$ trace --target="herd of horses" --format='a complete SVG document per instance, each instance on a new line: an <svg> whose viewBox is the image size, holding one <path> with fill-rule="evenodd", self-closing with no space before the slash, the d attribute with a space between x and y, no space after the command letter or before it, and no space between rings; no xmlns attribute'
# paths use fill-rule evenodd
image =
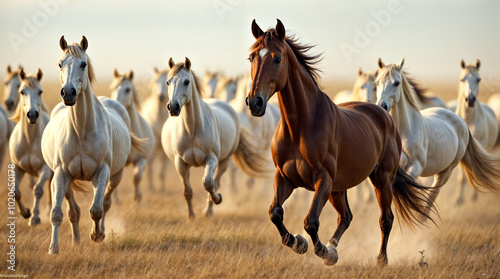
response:
<svg viewBox="0 0 500 279"><path fill-rule="evenodd" d="M72 230L72 242L78 244L80 211L72 191L85 188L79 181L92 181L94 195L89 212L93 222L90 238L97 243L104 240L105 215L110 208L114 191L120 182L126 165L133 166L134 199L139 202L142 196L139 186L145 170L152 190L156 182L164 187L167 160L173 163L182 183L190 219L195 216L192 206L193 193L189 179L191 167L204 167L202 184L208 194L205 216L213 215L213 205L223 202L218 191L221 177L228 169L235 184L234 172L239 168L250 177L249 185L253 178L274 176L274 197L269 210L270 219L278 229L283 243L297 253L306 253L309 242L299 234L292 235L285 226L283 204L297 187L315 192L304 222L305 231L311 236L315 254L328 266L338 262L337 247L341 237L350 224L352 216L347 197L347 190L370 180L380 207L381 248L377 259L380 264L387 264L387 245L394 218L391 206L394 200L396 212L409 227L422 224L436 215L435 201L442 186L447 182L456 166L461 165L459 203L463 202L464 175L475 190L500 192L500 159L487 152L498 143L500 93L491 97L491 107L478 101L480 61L473 65L461 64L460 88L455 110L448 108L440 98L423 94L423 90L403 71L404 59L398 64L384 64L380 58L376 72L364 73L360 68L353 92L340 92L333 102L318 86L319 72L316 67L321 55L309 55L311 47L286 34L284 25L278 20L275 28L263 31L254 20L250 28L256 40L250 49L251 74L234 79L223 79L219 74L207 73L203 82L193 73L191 61L187 58L182 62L168 61L169 69L155 70L151 85L152 94L142 104L133 82L134 72L120 73L115 69L111 86L112 98L97 97L92 89L95 76L92 64L86 52L89 45L85 37L78 43L68 44L63 35L59 42L62 54L59 60L62 100L50 113L42 100L41 70L30 76L21 68L17 71L7 68L5 108L0 107L0 167L7 148L15 165L16 197L20 213L32 227L40 223L39 204L45 182L50 181L50 219L52 230L49 254L59 253L58 236L63 217L62 204L64 198L68 204L67 214ZM337 229L325 246L318 236L320 214L328 200L338 213ZM31 211L22 204L19 182L26 173L32 177L34 203ZM147 164L158 157L162 161L158 177ZM424 186L417 178L433 176L432 186Z"/></svg>

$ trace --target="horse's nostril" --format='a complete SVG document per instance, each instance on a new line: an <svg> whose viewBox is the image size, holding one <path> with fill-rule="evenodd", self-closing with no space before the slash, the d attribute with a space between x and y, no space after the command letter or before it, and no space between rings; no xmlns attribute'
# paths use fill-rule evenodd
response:
<svg viewBox="0 0 500 279"><path fill-rule="evenodd" d="M74 88L72 88L71 93L74 97L76 94L76 89Z"/></svg>
<svg viewBox="0 0 500 279"><path fill-rule="evenodd" d="M180 107L178 103L177 102L174 106L174 110L177 111L179 111Z"/></svg>
<svg viewBox="0 0 500 279"><path fill-rule="evenodd" d="M167 105L167 110L170 111L171 111L171 106L169 102Z"/></svg>
<svg viewBox="0 0 500 279"><path fill-rule="evenodd" d="M382 102L380 106L383 108L383 109L387 111L388 109L388 107L386 103L384 101L383 104Z"/></svg>
<svg viewBox="0 0 500 279"><path fill-rule="evenodd" d="M39 114L39 112L37 111L35 111L35 118L38 118Z"/></svg>
<svg viewBox="0 0 500 279"><path fill-rule="evenodd" d="M29 118L31 118L31 113L29 111L27 114L28 119Z"/></svg>
<svg viewBox="0 0 500 279"><path fill-rule="evenodd" d="M62 97L65 95L64 88L62 88L61 91L61 93L60 93Z"/></svg>
<svg viewBox="0 0 500 279"><path fill-rule="evenodd" d="M261 108L262 107L264 103L263 98L259 96L258 98L257 96L256 102L255 104L257 108Z"/></svg>
<svg viewBox="0 0 500 279"><path fill-rule="evenodd" d="M249 104L249 97L246 97L245 102L247 107Z"/></svg>

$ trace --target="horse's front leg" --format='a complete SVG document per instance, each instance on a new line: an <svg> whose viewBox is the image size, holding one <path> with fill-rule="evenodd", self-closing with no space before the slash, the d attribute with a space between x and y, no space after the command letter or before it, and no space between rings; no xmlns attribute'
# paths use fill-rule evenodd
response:
<svg viewBox="0 0 500 279"><path fill-rule="evenodd" d="M25 219L30 218L31 214L30 210L24 206L24 205L21 200L21 198L20 183L25 173L24 171L19 168L19 167L15 166L15 194L15 199L19 207L19 211L20 213ZM32 187L32 185L29 186Z"/></svg>
<svg viewBox="0 0 500 279"><path fill-rule="evenodd" d="M291 194L295 188L290 181L282 176L278 169L275 174L274 183L274 197L269 209L270 218L273 223L277 228L280 234L283 244L291 248L297 253L302 254L306 252L308 248L308 244L306 239L299 234L293 235L289 233L285 226L283 222L284 218L284 211L282 205L288 198Z"/></svg>
<svg viewBox="0 0 500 279"><path fill-rule="evenodd" d="M94 221L92 230L90 234L91 239L96 242L101 242L104 238L104 234L100 227L99 222L103 216L104 210L103 202L105 190L110 178L110 170L108 164L102 164L95 172L92 181L94 188L94 196L92 204L89 211L91 219Z"/></svg>
<svg viewBox="0 0 500 279"><path fill-rule="evenodd" d="M51 212L52 233L50 246L48 254L55 254L59 253L58 238L58 231L63 219L62 204L63 199L65 196L68 188L73 179L66 169L61 168L63 167L58 167L55 171L51 184L51 188L53 205Z"/></svg>
<svg viewBox="0 0 500 279"><path fill-rule="evenodd" d="M229 167L230 157L229 157L225 159L221 161L220 161L216 169L214 177L214 192L215 192L219 189L220 183L220 179L221 177L227 169ZM205 210L205 217L209 217L213 215L213 203L211 194L209 194L209 197L207 202L207 206Z"/></svg>
<svg viewBox="0 0 500 279"><path fill-rule="evenodd" d="M327 247L321 243L318 235L319 225L319 217L332 192L332 179L329 173L323 168L315 173L314 178L315 193L313 199L309 212L304 221L304 227L307 233L310 235L314 245L314 250L315 254L323 259L323 263L327 265L332 265L336 263L338 259L338 255L335 246L331 244Z"/></svg>
<svg viewBox="0 0 500 279"><path fill-rule="evenodd" d="M188 217L190 218L194 218L195 216L192 205L193 192L189 181L190 171L190 166L183 161L179 156L175 156L175 167L180 177L184 187L183 193L187 204L188 206Z"/></svg>
<svg viewBox="0 0 500 279"><path fill-rule="evenodd" d="M214 179L214 174L219 162L218 158L213 154L209 154L207 157L204 175L202 181L202 183L205 189L209 194L212 201L216 204L220 204L222 200L222 196L220 194L216 193L216 187Z"/></svg>
<svg viewBox="0 0 500 279"><path fill-rule="evenodd" d="M134 164L133 175L134 173L133 184L134 182L135 191L134 200L139 203L140 202L142 198L142 194L140 188L140 183L142 179L142 175L146 165L147 161L146 159L140 159Z"/></svg>
<svg viewBox="0 0 500 279"><path fill-rule="evenodd" d="M120 182L122 178L124 168L121 169L116 173L111 176L104 195L103 206L104 211L103 214L101 221L102 238L104 239L105 235L104 233L105 229L105 218L106 214L110 208L111 206L112 201L111 200L111 196L116 188Z"/></svg>
<svg viewBox="0 0 500 279"><path fill-rule="evenodd" d="M51 178L52 174L53 174L51 169L46 165L44 165L40 170L38 173L39 178L36 184L33 189L34 202L33 205L32 210L33 216L30 218L29 223L30 226L35 226L39 224L40 224L39 211L39 203L41 198L43 194L43 185L44 187L46 181Z"/></svg>

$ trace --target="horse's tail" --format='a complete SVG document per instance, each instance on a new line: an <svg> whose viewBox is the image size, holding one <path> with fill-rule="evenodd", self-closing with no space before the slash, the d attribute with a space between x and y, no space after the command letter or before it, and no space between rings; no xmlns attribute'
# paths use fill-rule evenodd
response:
<svg viewBox="0 0 500 279"><path fill-rule="evenodd" d="M258 140L255 136L242 125L240 125L240 137L237 149L233 155L233 159L237 166L246 174L252 177L271 177L274 173L274 169L272 161L270 159L270 148L264 147L254 143L253 141Z"/></svg>
<svg viewBox="0 0 500 279"><path fill-rule="evenodd" d="M486 190L496 193L500 193L500 160L489 154L486 151L472 135L469 130L469 142L465 154L460 163L461 168L463 169L469 182L475 190L482 192Z"/></svg>
<svg viewBox="0 0 500 279"><path fill-rule="evenodd" d="M425 219L429 219L435 224L434 220L430 216L430 212L437 213L434 203L434 199L430 196L430 191L435 191L435 189L421 185L415 178L403 170L401 166L398 166L396 177L393 183L393 194L395 203L395 207L398 214L406 224L413 228L415 225L424 224ZM423 218L418 218L418 214L420 214Z"/></svg>
<svg viewBox="0 0 500 279"><path fill-rule="evenodd" d="M87 193L91 192L92 186L87 183L86 183L83 181L78 180L74 180L71 184L72 189L79 192ZM51 192L50 194L52 194ZM50 189L50 186L49 187Z"/></svg>
<svg viewBox="0 0 500 279"><path fill-rule="evenodd" d="M150 156L152 148L149 144L149 139L147 138L140 138L136 136L133 132L130 132L131 144L131 149L135 149L136 150L140 153L141 157L147 158Z"/></svg>

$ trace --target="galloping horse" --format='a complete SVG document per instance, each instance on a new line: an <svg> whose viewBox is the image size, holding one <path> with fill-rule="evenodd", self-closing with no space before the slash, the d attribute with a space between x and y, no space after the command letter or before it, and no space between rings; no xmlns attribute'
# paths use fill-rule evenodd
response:
<svg viewBox="0 0 500 279"><path fill-rule="evenodd" d="M498 132L497 140L495 146L499 146L500 144L500 93L498 93L491 95L488 99L487 104L492 108L495 113L497 121L498 128L499 134Z"/></svg>
<svg viewBox="0 0 500 279"><path fill-rule="evenodd" d="M20 101L12 118L17 123L12 133L9 146L10 150L11 159L15 166L15 197L18 204L21 215L25 218L31 217L29 221L29 226L34 226L40 224L39 211L39 203L43 193L43 187L46 181L51 179L53 175L52 171L45 162L42 155L41 144L42 134L49 120L49 116L42 109L45 105L42 99L42 89L40 83L43 73L39 68L36 76L30 75L27 76L22 68L19 70L19 78L21 82L19 89ZM21 201L21 194L19 184L25 173L39 178L33 188L34 200L32 211L33 211L33 216Z"/></svg>
<svg viewBox="0 0 500 279"><path fill-rule="evenodd" d="M127 160L127 164L133 164L134 167L133 172L133 181L135 189L134 200L140 202L142 195L139 187L142 177L143 172L147 162L151 155L151 152L154 146L154 136L151 127L137 111L140 106L140 97L133 83L133 70L126 74L119 74L115 68L114 75L114 79L111 85L112 93L112 98L122 104L126 109L130 119L130 129L133 134L139 138L148 139L148 141L145 152L141 148L141 150L132 147L129 156Z"/></svg>
<svg viewBox="0 0 500 279"><path fill-rule="evenodd" d="M382 242L378 260L382 265L388 262L386 249L394 217L391 208L391 203L394 197L396 209L406 223L412 225L418 222L417 215L413 211L422 214L425 207L432 204L425 187L419 184L398 166L401 150L401 141L394 122L387 112L373 104L358 102L349 102L337 106L319 88L317 83L318 71L314 68L319 56L311 56L306 53L312 47L300 44L292 37L286 36L283 24L278 20L276 27L265 32L253 20L252 25L252 32L257 41L251 47L249 59L251 63L252 86L247 98L249 108L254 116L263 116L266 112L267 103L270 97L277 92L281 117L272 142L272 156L277 169L274 181L274 198L269 210L270 218L279 231L283 244L291 248L298 253L305 253L308 247L307 240L301 236L290 234L283 223L283 204L296 187L303 187L315 193L309 212L304 221L306 231L312 238L315 254L324 259L323 264L334 265L338 259L336 248L342 235L351 222L352 214L348 204L346 191L369 177L374 185L381 211L380 224L382 235ZM338 212L338 226L327 246L322 244L318 235L320 213L328 200Z"/></svg>
<svg viewBox="0 0 500 279"><path fill-rule="evenodd" d="M155 159L159 160L159 167L158 176L160 184L160 191L165 191L165 175L167 171L167 165L169 161L164 152L161 143L161 131L165 122L168 117L168 111L165 109L168 102L168 88L166 84L166 78L169 70L165 69L160 70L155 67L153 76L150 82L151 93L142 104L140 110L143 117L152 129L154 136L154 148L148 163L146 167L150 190L154 191L155 189L154 182L157 178L153 175L155 163L154 164Z"/></svg>
<svg viewBox="0 0 500 279"><path fill-rule="evenodd" d="M64 196L68 201L68 214L73 233L73 243L79 243L79 230L78 225L80 213L73 196L71 184L75 180L81 180L92 181L94 188L94 196L90 211L90 216L94 221L90 238L96 242L101 242L104 238L104 218L111 205L111 194L120 181L126 161L132 146L136 147L145 146L145 142L131 134L128 127L130 120L124 107L117 102L108 98L99 99L93 94L92 85L95 78L91 62L86 52L88 45L88 41L84 36L79 44L68 45L63 35L59 43L63 53L59 63L62 89L61 94L65 108L62 104L55 107L51 115L51 119L42 136L42 153L47 164L54 172L54 177L51 184L53 203L51 214L52 234L49 254L59 253L58 234L63 215L61 206Z"/></svg>
<svg viewBox="0 0 500 279"><path fill-rule="evenodd" d="M447 182L456 166L460 164L472 186L477 190L483 189L498 192L500 188L498 182L500 178L500 160L489 155L481 146L469 130L464 120L450 110L436 107L420 110L413 88L406 78L406 73L402 70L404 59L397 65L391 64L385 65L380 58L378 62L380 70L377 80L377 93L378 97L377 104L390 113L396 124L403 140L403 149L400 164L412 177L421 177L434 176L432 198L436 199L441 186Z"/></svg>
<svg viewBox="0 0 500 279"><path fill-rule="evenodd" d="M334 103L341 103L351 101L359 101L363 102L376 103L376 91L375 80L378 73L378 69L373 72L363 72L361 68L359 68L358 73L358 77L355 83L352 91L344 90L338 93L337 94L334 99Z"/></svg>
<svg viewBox="0 0 500 279"><path fill-rule="evenodd" d="M484 103L480 103L477 97L479 93L479 83L481 79L479 73L480 62L478 59L475 65L467 65L462 59L461 64L462 72L460 76L459 90L457 98L458 102L455 113L461 117L466 122L473 137L487 150L491 150L495 145L498 133L498 124L494 112L491 107ZM456 204L462 204L464 200L463 196L465 187L464 172L460 171L458 176L459 192ZM473 200L477 199L478 193L474 190Z"/></svg>
<svg viewBox="0 0 500 279"><path fill-rule="evenodd" d="M6 70L7 71L7 75L4 81L5 86L4 91L4 103L10 115L13 115L16 111L19 101L19 90L21 82L18 75L19 71L23 66L19 66L19 70L13 70L9 64Z"/></svg>
<svg viewBox="0 0 500 279"><path fill-rule="evenodd" d="M238 149L239 139L239 123L236 113L229 104L216 99L202 100L199 90L199 82L191 70L191 62L187 57L184 63L175 64L171 57L169 63L170 71L167 77L167 84L169 88L169 102L167 106L171 116L167 120L162 130L162 145L166 154L173 162L184 186L184 194L188 207L188 212L190 219L195 217L192 205L192 191L189 180L190 166L199 167L204 165L205 171L202 181L204 188L209 194L205 214L210 217L213 213L213 203L218 204L222 202L222 196L217 192L221 176L226 171L231 155Z"/></svg>

